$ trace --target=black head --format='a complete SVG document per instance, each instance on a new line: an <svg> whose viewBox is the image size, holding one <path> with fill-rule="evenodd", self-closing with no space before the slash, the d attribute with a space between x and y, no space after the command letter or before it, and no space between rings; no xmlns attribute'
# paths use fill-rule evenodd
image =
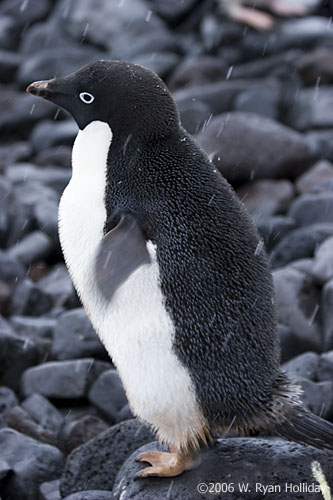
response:
<svg viewBox="0 0 333 500"><path fill-rule="evenodd" d="M32 94L51 101L69 112L76 121L80 130L93 121L98 120L109 123L114 135L127 135L133 133L149 137L164 136L174 129L179 127L179 115L172 97L166 86L156 74L140 66L120 61L108 61L102 60L88 64L72 74L47 81L35 82L28 86L27 91Z"/></svg>

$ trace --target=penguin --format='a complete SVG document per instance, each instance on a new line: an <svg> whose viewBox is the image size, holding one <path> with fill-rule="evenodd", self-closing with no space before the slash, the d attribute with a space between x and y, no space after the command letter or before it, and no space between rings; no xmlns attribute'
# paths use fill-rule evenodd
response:
<svg viewBox="0 0 333 500"><path fill-rule="evenodd" d="M272 280L262 242L248 214L231 187L210 161L205 153L181 125L180 116L172 96L163 81L154 73L140 66L121 61L100 60L89 64L67 76L32 83L27 89L29 93L46 99L67 110L77 122L79 129L72 151L72 177L62 196L59 207L59 234L65 261L81 301L120 374L132 411L142 422L154 430L158 439L169 451L150 451L140 454L136 459L151 465L139 471L137 477L173 477L200 464L200 447L211 443L217 433L233 432L239 435L274 435L322 448L333 449L333 425L305 410L300 403L300 389L280 370L276 311Z"/></svg>

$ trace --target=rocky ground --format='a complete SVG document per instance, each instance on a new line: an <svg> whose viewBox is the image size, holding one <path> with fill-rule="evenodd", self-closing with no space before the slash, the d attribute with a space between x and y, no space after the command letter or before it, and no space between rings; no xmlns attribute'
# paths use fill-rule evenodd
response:
<svg viewBox="0 0 333 500"><path fill-rule="evenodd" d="M329 2L311 1L312 14L305 18L277 19L274 31L261 33L226 20L212 0L1 0L0 5L0 349L0 491L1 500L128 500L225 498L230 499L262 499L265 493L255 490L255 482L270 485L298 484L318 485L318 467L333 491L333 454L280 440L221 438L210 451L204 451L204 466L175 479L133 481L133 476L140 467L133 459L139 447L155 448L151 433L132 418L119 377L78 301L62 259L57 234L57 204L70 175L71 145L78 129L71 119L52 105L27 95L22 91L30 82L68 73L97 58L124 58L151 68L165 79L179 106L184 126L195 136L252 214L268 251L274 278L284 367L303 386L305 406L333 423L333 26ZM281 490L281 494L271 492L267 498L324 499L319 492ZM197 485L203 481L224 483L221 492L198 492ZM252 493L242 494L237 483L249 483Z"/></svg>

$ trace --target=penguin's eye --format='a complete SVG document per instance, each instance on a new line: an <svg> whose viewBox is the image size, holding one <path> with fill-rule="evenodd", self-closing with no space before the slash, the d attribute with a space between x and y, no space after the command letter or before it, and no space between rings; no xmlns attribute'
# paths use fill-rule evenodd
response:
<svg viewBox="0 0 333 500"><path fill-rule="evenodd" d="M86 92L81 92L79 95L80 99L86 104L90 104L94 101L95 97L90 93Z"/></svg>

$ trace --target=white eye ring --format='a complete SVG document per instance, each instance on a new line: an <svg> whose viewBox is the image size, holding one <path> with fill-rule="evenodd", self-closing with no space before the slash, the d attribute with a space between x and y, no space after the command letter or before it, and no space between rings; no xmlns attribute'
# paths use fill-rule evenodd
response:
<svg viewBox="0 0 333 500"><path fill-rule="evenodd" d="M94 101L95 97L90 93L86 92L81 92L79 95L80 99L86 104L90 104Z"/></svg>

